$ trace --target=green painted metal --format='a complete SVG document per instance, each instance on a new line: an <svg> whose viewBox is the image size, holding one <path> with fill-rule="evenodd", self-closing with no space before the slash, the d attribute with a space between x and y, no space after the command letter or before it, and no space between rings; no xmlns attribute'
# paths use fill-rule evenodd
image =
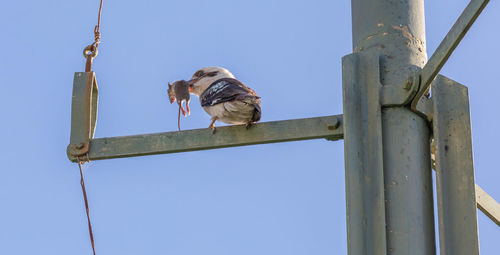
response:
<svg viewBox="0 0 500 255"><path fill-rule="evenodd" d="M422 70L420 75L421 79L420 85L420 89L411 105L412 109L417 109L417 105L418 101L428 89L434 79L448 59L479 15L489 2L489 0L472 0L465 9L440 44Z"/></svg>
<svg viewBox="0 0 500 255"><path fill-rule="evenodd" d="M418 76L413 74L416 72L412 72L411 77L413 78L408 78L405 83L403 87L399 84L394 85L386 84L384 87L377 79L375 82L380 88L380 102L383 107L398 106L404 106L411 102L418 90L418 84L419 80L417 78ZM379 66L379 62L377 60L377 66Z"/></svg>
<svg viewBox="0 0 500 255"><path fill-rule="evenodd" d="M476 195L477 207L496 224L500 227L500 204L493 198L483 190L480 186L476 184L475 187Z"/></svg>
<svg viewBox="0 0 500 255"><path fill-rule="evenodd" d="M353 49L355 53L359 53L361 57L370 56L375 62L370 66L360 67L371 71L358 72L353 86L360 86L357 90L362 91L366 86L368 91L375 91L374 87L391 87L386 93L382 88L382 101L380 95L368 94L365 105L373 107L376 100L385 104L381 109L380 115L375 109L369 109L366 113L372 115L365 118L381 118L381 132L377 131L380 127L371 125L365 121L359 123L358 130L371 129L359 133L359 140L365 142L366 147L359 146L361 152L355 155L347 149L353 145L348 133L352 126L348 113L344 111L346 139L346 175L355 170L348 162L358 160L362 167L376 169L383 167L383 183L379 179L379 174L370 171L369 175L377 175L376 179L365 178L373 190L383 190L385 227L382 233L364 232L359 227L376 226L379 222L371 222L380 218L381 210L378 203L370 200L374 195L357 193L362 201L371 201L360 204L362 212L348 212L347 216L348 232L359 231L358 235L348 234L349 254L435 254L434 225L429 137L430 131L426 119L399 104L392 96L400 94L402 90L412 90L413 85L408 87L409 80L413 83L412 74L417 72L426 62L424 7L423 0L386 1L382 0L352 0ZM346 192L352 192L357 184L346 180ZM345 104L358 104L344 97L344 110L356 107ZM357 156L372 153L378 158L370 160ZM351 217L364 217L363 225L356 224ZM367 165L372 162L377 162L377 166ZM385 243L380 243L384 239L379 236L385 236ZM348 207L351 200L348 195Z"/></svg>
<svg viewBox="0 0 500 255"><path fill-rule="evenodd" d="M68 146L67 153L75 157L84 155L88 152L89 140L94 137L97 117L98 89L94 72L76 72L74 78L72 100L71 123L70 145Z"/></svg>
<svg viewBox="0 0 500 255"><path fill-rule="evenodd" d="M429 142L430 131L426 120L415 113L403 107L384 108L383 115L383 133L384 153L386 214L387 224L388 254L435 254L434 220L432 182Z"/></svg>
<svg viewBox="0 0 500 255"><path fill-rule="evenodd" d="M434 115L433 124L435 148L436 168L437 201L439 217L440 249L442 254L469 255L479 254L479 248L477 224L477 216L474 175L471 131L468 92L466 87L439 74L432 86L432 94L434 106Z"/></svg>
<svg viewBox="0 0 500 255"><path fill-rule="evenodd" d="M210 129L201 129L189 130L178 132L166 132L162 133L116 137L92 139L90 141L88 157L91 160L98 160L160 154L194 151L240 146L282 142L324 138L330 140L338 140L343 138L342 115L331 116L257 123L247 130L244 125L217 127L217 133L213 134ZM77 159L68 153L69 160L73 161Z"/></svg>
<svg viewBox="0 0 500 255"><path fill-rule="evenodd" d="M378 80L379 73L378 56L372 56L364 54L352 54L344 57L342 63L343 75L344 138L345 156L347 232L348 250L349 254L386 254L386 226L384 192L383 154L382 135L382 112L379 97L379 86L373 86Z"/></svg>

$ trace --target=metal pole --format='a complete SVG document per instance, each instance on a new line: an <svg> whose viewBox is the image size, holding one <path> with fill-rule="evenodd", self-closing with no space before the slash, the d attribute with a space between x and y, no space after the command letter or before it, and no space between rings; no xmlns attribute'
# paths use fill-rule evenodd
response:
<svg viewBox="0 0 500 255"><path fill-rule="evenodd" d="M432 186L429 137L430 133L428 123L421 117L413 112L407 107L381 107L382 140L382 152L371 151L363 152L365 154L376 153L382 157L383 181L385 212L374 207L377 213L385 213L385 232L377 234L385 236L385 249L372 250L373 237L367 237L359 243L349 239L349 254L435 254L434 225L433 213ZM377 0L352 0L353 51L363 59L365 55L378 61L380 67L376 76L381 81L372 81L371 85L380 82L382 86L394 86L403 88L411 73L425 64L427 59L425 44L424 0L401 0L397 1ZM349 224L357 222L355 218L361 216L348 209L348 232L356 231L356 226ZM346 149L351 146L347 138L349 130L348 122L351 117L344 111L345 123ZM378 219L372 214L363 219L367 225L374 225L372 221ZM369 207L373 206L365 201L363 207L366 213L374 212ZM346 160L346 176L352 170ZM346 181L346 191L350 193L352 189ZM356 155L345 155L352 162ZM378 97L368 96L366 100L377 100ZM348 193L347 204L352 203ZM374 148L368 144L364 149ZM370 136L366 143L371 143ZM373 105L369 101L366 105ZM358 245L366 248L354 247Z"/></svg>

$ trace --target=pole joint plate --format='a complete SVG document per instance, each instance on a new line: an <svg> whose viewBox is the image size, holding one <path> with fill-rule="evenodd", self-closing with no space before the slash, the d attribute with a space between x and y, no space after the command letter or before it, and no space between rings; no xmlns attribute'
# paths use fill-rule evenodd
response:
<svg viewBox="0 0 500 255"><path fill-rule="evenodd" d="M374 70L376 70L375 78L375 82L379 89L379 95L381 107L408 106L412 102L420 88L421 75L420 74L421 70L416 70L411 72L407 79L403 80L403 84L395 85L381 85L379 77L379 69L380 71L379 61L371 61L375 66ZM413 111L423 117L430 122L433 116L433 111L432 100L425 96L420 99L416 107Z"/></svg>

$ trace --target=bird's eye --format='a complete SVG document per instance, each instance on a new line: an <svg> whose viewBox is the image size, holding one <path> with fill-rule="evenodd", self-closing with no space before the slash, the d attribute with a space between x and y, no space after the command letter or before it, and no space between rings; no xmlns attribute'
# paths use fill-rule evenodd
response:
<svg viewBox="0 0 500 255"><path fill-rule="evenodd" d="M193 78L197 78L203 76L204 74L205 73L201 70L197 71L193 76Z"/></svg>

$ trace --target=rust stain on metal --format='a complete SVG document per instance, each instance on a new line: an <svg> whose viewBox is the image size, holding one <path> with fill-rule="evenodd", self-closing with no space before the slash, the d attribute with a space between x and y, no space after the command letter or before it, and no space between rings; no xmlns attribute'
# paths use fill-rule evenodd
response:
<svg viewBox="0 0 500 255"><path fill-rule="evenodd" d="M406 43L409 47L413 42L415 44L420 52L423 52L423 48L424 44L420 39L414 36L406 24L405 26L399 25L393 25L392 28L393 29L400 32L405 38L409 39L409 41L406 41Z"/></svg>
<svg viewBox="0 0 500 255"><path fill-rule="evenodd" d="M369 40L375 37L377 35L375 34L376 35L371 35L366 38L365 40Z"/></svg>
<svg viewBox="0 0 500 255"><path fill-rule="evenodd" d="M379 39L383 41L390 40L399 40L398 37L404 40L403 42L407 47L411 47L413 45L416 50L417 48L417 53L425 53L425 42L413 34L409 26L401 24L393 25L387 25L387 27L384 23L380 22L375 25L377 25L378 29L377 33L368 35L362 40L358 44L353 50L354 53L358 53L363 51L365 49L375 47L379 47L383 50L385 45L377 44L372 45L373 40ZM387 35L388 36L393 39L388 39Z"/></svg>
<svg viewBox="0 0 500 255"><path fill-rule="evenodd" d="M365 48L361 47L356 46L353 51L355 53L360 52Z"/></svg>
<svg viewBox="0 0 500 255"><path fill-rule="evenodd" d="M411 40L413 40L415 39L413 35L409 30L407 25L405 26L399 26L393 25L392 28L399 31L403 34L403 36Z"/></svg>
<svg viewBox="0 0 500 255"><path fill-rule="evenodd" d="M382 30L375 34L368 35L359 45L354 48L353 52L356 53L363 51L364 47L369 44L368 41L378 38L388 36L393 36L400 35L406 39L404 43L408 46L415 45L419 52L424 52L425 45L424 45L423 41L413 35L408 26L409 25L393 25L384 29L384 23L377 23L377 27L381 28ZM375 46L380 47L383 49L385 45L376 44L369 47Z"/></svg>

